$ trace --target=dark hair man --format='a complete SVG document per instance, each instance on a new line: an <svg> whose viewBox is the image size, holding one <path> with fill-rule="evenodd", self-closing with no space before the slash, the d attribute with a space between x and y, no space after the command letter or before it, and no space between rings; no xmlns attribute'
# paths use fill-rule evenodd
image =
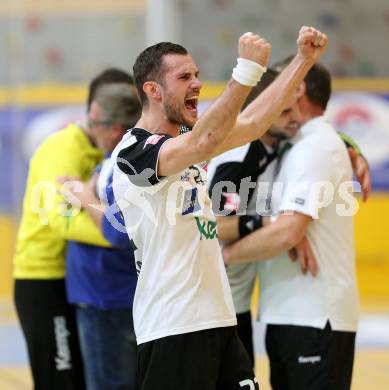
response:
<svg viewBox="0 0 389 390"><path fill-rule="evenodd" d="M139 369L140 389L145 390L159 388L182 389L218 389L259 388L249 358L236 333L236 317L218 242L215 219L205 185L206 175L202 162L229 149L244 144L261 136L279 114L292 91L299 85L307 71L322 53L327 44L327 37L313 28L302 27L298 40L298 54L273 85L238 117L242 105L251 89L259 80L270 55L270 45L262 38L251 33L244 34L239 41L239 59L225 90L201 118L197 119L197 102L201 87L197 65L184 49L168 43L161 43L148 48L140 54L134 66L134 76L139 95L143 97L142 115L134 129L127 133L114 152L118 156L114 179L115 196L123 213L127 228L134 242L139 277L134 303L134 323L139 349ZM181 124L190 127L192 131L179 136Z"/></svg>
<svg viewBox="0 0 389 390"><path fill-rule="evenodd" d="M215 213L217 217L219 241L224 244L235 241L262 227L262 216L271 213L269 199L280 154L289 143L282 142L289 139L295 135L301 125L302 118L294 99L291 103L287 105L266 134L250 143L226 152L211 160L208 166L208 177L209 191ZM238 322L237 331L249 354L254 366L254 353L252 331L251 300L257 275L258 263L249 263L229 265L226 270L230 285ZM348 148L354 171L362 187L363 199L367 198L371 189L371 183L368 164L353 141L343 133L338 133ZM275 80L279 73L272 69L268 69L261 81L254 87L243 105L243 109L249 105L263 91ZM316 276L317 265L310 254L308 246L298 245L300 267L304 273L308 270ZM305 84L314 70L315 66L308 73L304 81Z"/></svg>
<svg viewBox="0 0 389 390"><path fill-rule="evenodd" d="M351 163L343 142L336 132L323 116L331 92L329 72L321 65L315 64L306 77L300 88L296 105L300 111L304 125L291 140L292 146L284 155L275 182L279 186L277 191L273 191L271 207L273 214L271 221L267 220L263 228L224 248L224 259L227 264L271 259L260 265L260 319L267 324L266 347L270 362L272 389L279 390L288 388L309 389L326 388L348 390L351 385L355 337L358 319L358 297L355 270L355 259L352 215L356 212L355 199L350 195L352 172ZM297 245L306 234L318 266L317 277L304 276L297 265L289 261L287 251Z"/></svg>

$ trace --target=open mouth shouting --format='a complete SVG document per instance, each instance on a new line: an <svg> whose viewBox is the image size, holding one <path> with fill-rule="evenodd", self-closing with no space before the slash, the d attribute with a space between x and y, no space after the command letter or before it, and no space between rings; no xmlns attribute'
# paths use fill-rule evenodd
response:
<svg viewBox="0 0 389 390"><path fill-rule="evenodd" d="M199 97L198 95L194 95L185 99L185 105L186 109L192 113L197 114L198 99Z"/></svg>

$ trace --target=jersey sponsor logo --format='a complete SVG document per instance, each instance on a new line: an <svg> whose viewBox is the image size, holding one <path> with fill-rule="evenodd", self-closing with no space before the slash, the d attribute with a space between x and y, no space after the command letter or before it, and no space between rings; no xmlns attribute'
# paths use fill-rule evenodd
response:
<svg viewBox="0 0 389 390"><path fill-rule="evenodd" d="M67 329L66 318L63 316L55 316L54 319L54 330L56 345L56 349L55 364L58 371L68 370L72 368L71 359L71 355L69 343L68 339L70 335L70 331Z"/></svg>
<svg viewBox="0 0 389 390"><path fill-rule="evenodd" d="M160 139L161 139L165 136L163 135L161 135L155 134L147 138L144 144L143 149L145 149L147 145L156 145Z"/></svg>
<svg viewBox="0 0 389 390"><path fill-rule="evenodd" d="M210 220L202 221L200 218L196 217L195 218L197 226L197 227L200 233L200 240L204 239L208 240L209 239L213 239L217 238L217 226L216 221L208 221Z"/></svg>
<svg viewBox="0 0 389 390"><path fill-rule="evenodd" d="M200 169L196 166L190 166L189 168L185 170L183 175L181 175L180 180L183 181L188 181L193 185L200 184L205 186L206 180L202 177Z"/></svg>
<svg viewBox="0 0 389 390"><path fill-rule="evenodd" d="M295 203L301 205L302 207L305 203L305 199L299 198L301 197L296 197L295 199Z"/></svg>
<svg viewBox="0 0 389 390"><path fill-rule="evenodd" d="M204 181L201 175L200 169L196 166L190 166L189 168L191 177L194 181L196 184L200 184L204 185L205 183L205 179Z"/></svg>
<svg viewBox="0 0 389 390"><path fill-rule="evenodd" d="M180 180L183 181L187 181L191 183L191 184L195 186L197 184L205 185L206 181L206 179L202 177L200 169L196 166L195 165L191 165L188 169L185 169L184 173L181 175ZM200 165L200 168L205 169L201 167Z"/></svg>
<svg viewBox="0 0 389 390"><path fill-rule="evenodd" d="M315 356L299 356L298 359L298 363L301 364L309 364L307 363L313 364L317 363L321 361L321 356L319 355Z"/></svg>
<svg viewBox="0 0 389 390"><path fill-rule="evenodd" d="M182 215L185 215L196 212L200 210L201 210L201 206L199 205L198 198L198 190L197 188L193 188L185 191L183 204Z"/></svg>

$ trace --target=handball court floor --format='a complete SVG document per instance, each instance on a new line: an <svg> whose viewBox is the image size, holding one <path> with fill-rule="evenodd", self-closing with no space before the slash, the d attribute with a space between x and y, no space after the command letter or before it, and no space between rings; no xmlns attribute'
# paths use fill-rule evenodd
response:
<svg viewBox="0 0 389 390"><path fill-rule="evenodd" d="M357 343L357 349L354 370L352 390L389 390L389 301L380 302L362 302L362 312ZM12 302L4 298L0 303L0 390L17 390L32 389L32 383L27 361L25 346L16 318ZM256 368L257 376L259 380L261 390L270 390L268 379L268 367L263 345L263 338L264 330L261 324L255 322Z"/></svg>

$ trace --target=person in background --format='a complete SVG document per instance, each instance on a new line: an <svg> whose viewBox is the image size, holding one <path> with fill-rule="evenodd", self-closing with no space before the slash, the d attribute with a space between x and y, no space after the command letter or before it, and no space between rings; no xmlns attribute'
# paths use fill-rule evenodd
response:
<svg viewBox="0 0 389 390"><path fill-rule="evenodd" d="M137 349L132 318L132 305L137 279L133 249L127 234L122 230L124 225L121 215L115 207L112 185L112 177L113 163L109 156L116 145L121 139L126 129L133 127L140 115L141 107L134 88L126 84L115 84L100 86L96 99L92 102L88 115L88 122L99 129L95 137L100 149L104 151L106 158L98 168L88 183L72 180L65 190L72 195L72 200L78 199L80 205L91 217L112 247L106 248L101 246L82 243L75 240L68 243L66 286L68 300L76 309L76 318L87 388L89 390L135 390L137 386ZM66 183L69 178L62 178L61 182ZM98 207L101 199L103 207Z"/></svg>
<svg viewBox="0 0 389 390"><path fill-rule="evenodd" d="M15 281L14 298L17 314L27 345L28 355L35 389L44 390L85 389L82 362L73 307L67 303L65 287L65 259L68 240L77 240L85 243L109 247L109 243L103 236L87 213L83 212L73 215L72 210L68 210L66 203L60 194L57 179L60 176L80 177L84 180L88 179L98 163L103 160L103 152L98 147L96 137L99 127L91 122L85 126L79 123L74 123L47 138L35 152L30 162L22 216L16 242L16 251L14 257L14 274ZM111 67L93 79L89 87L87 111L96 97L96 93L101 85L115 82L134 84L130 74Z"/></svg>
<svg viewBox="0 0 389 390"><path fill-rule="evenodd" d="M300 112L293 105L298 93L296 90L296 95L275 121L266 134L259 139L235 149L226 152L211 160L208 166L208 174L209 192L214 204L214 211L217 216L219 241L223 244L242 238L260 227L261 217L270 213L269 196L281 153L285 150L288 140L295 135L301 125L302 118ZM231 264L226 269L231 289L238 322L237 329L240 337L247 350L254 366L254 353L251 308L251 302L259 264L252 262L242 264ZM343 133L339 133L349 151L351 161L357 178L361 185L364 201L368 197L371 190L371 182L368 163L362 155L357 145ZM261 80L252 90L245 102L242 109L246 107L256 98L275 80L279 73L275 69L268 68ZM299 259L303 273L308 270L316 276L316 264L305 252L303 247L299 247ZM234 191L223 185L220 196L216 200L212 195L213 190L218 188L218 183L224 183L234 184Z"/></svg>
<svg viewBox="0 0 389 390"><path fill-rule="evenodd" d="M291 110L299 110L304 124L290 140L291 144L282 157L280 168L277 172L275 182L279 185L278 190L272 192L271 207L273 214L271 218L263 218L264 227L223 248L225 264L272 259L260 264L260 320L266 324L266 348L270 362L270 379L273 390L301 390L324 389L349 390L351 385L356 331L358 324L358 296L355 265L353 219L356 209L356 201L350 193L352 189L352 166L344 144L333 127L323 117L331 92L331 80L329 72L321 64L315 64L307 74L299 91L297 101L291 105ZM306 235L318 267L317 276L303 275L297 265L290 261L287 251L298 245Z"/></svg>

